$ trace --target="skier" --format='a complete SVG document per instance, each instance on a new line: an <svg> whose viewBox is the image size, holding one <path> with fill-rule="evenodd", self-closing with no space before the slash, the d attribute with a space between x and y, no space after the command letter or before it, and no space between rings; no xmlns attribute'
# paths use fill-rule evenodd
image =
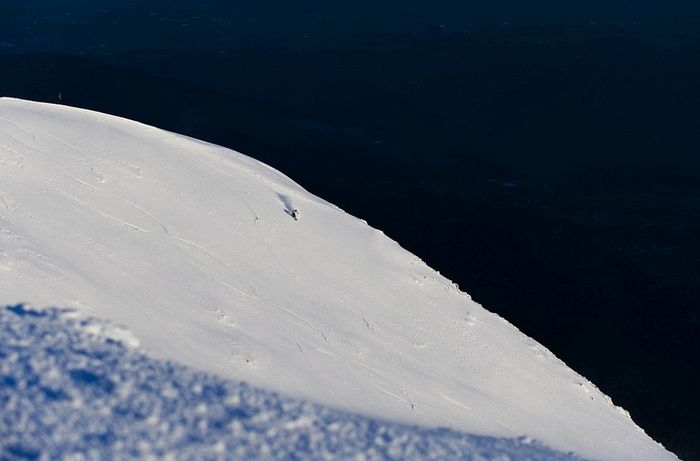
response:
<svg viewBox="0 0 700 461"><path fill-rule="evenodd" d="M297 221L299 217L299 212L296 208L292 210L290 214L292 218L296 221Z"/></svg>

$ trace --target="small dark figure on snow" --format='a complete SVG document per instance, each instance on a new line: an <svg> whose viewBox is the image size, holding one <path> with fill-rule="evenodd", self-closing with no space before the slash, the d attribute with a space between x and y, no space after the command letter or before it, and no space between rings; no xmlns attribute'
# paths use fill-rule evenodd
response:
<svg viewBox="0 0 700 461"><path fill-rule="evenodd" d="M294 208L290 213L291 217L296 221L297 221L299 217L299 213L298 209Z"/></svg>

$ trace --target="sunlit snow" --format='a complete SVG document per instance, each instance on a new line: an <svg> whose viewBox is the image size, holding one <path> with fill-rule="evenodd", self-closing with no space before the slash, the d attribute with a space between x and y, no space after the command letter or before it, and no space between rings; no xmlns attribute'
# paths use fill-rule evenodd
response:
<svg viewBox="0 0 700 461"><path fill-rule="evenodd" d="M111 339L87 333L92 329L105 327L102 323L71 318L70 313L57 309L33 311L20 306L0 309L0 426L0 459L8 459L146 459L150 458L180 460L206 459L333 460L454 460L510 459L549 461L580 461L575 455L555 452L527 438L505 439L464 434L445 429L426 429L376 420L281 396L234 381L229 381L175 364L154 360Z"/></svg>
<svg viewBox="0 0 700 461"><path fill-rule="evenodd" d="M482 308L445 278L377 230L310 193L279 172L243 154L126 120L79 109L0 98L0 305L64 306L124 326L123 335L153 356L294 397L303 398L341 410L405 424L450 428L462 432L508 438L527 436L563 452L573 451L584 457L613 460L674 459L598 389L508 322Z"/></svg>

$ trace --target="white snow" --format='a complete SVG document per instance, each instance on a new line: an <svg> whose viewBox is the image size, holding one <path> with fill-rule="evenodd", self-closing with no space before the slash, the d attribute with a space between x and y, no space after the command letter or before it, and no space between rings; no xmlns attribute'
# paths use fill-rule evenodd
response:
<svg viewBox="0 0 700 461"><path fill-rule="evenodd" d="M155 356L340 409L412 424L447 427L467 432L502 437L529 436L556 449L605 460L645 460L678 459L642 431L596 387L506 321L482 308L445 278L377 230L310 193L279 172L243 154L123 119L74 108L2 98L0 102L0 304L76 307L85 315L108 319L127 328L135 337L130 340ZM298 222L289 215L290 207L299 209Z"/></svg>
<svg viewBox="0 0 700 461"><path fill-rule="evenodd" d="M35 310L14 306L0 309L0 435L0 460L185 460L343 461L462 461L488 460L585 461L570 453L556 452L526 437L498 438L466 434L447 429L410 426L349 413L287 397L148 356L119 342L90 333L85 327L109 323L98 319L76 318L64 310L54 308Z"/></svg>

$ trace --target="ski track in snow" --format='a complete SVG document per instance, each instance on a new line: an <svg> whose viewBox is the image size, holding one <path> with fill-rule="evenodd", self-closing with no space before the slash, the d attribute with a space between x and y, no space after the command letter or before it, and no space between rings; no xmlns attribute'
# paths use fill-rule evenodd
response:
<svg viewBox="0 0 700 461"><path fill-rule="evenodd" d="M35 306L60 305L78 309L81 315L104 318L126 327L151 355L254 385L372 417L502 437L528 435L562 451L573 451L590 458L617 460L677 459L643 433L628 416L593 385L503 319L483 309L457 287L375 228L304 190L277 170L234 151L123 119L67 107L0 98L0 304L25 302ZM284 210L295 206L303 217L295 222Z"/></svg>

